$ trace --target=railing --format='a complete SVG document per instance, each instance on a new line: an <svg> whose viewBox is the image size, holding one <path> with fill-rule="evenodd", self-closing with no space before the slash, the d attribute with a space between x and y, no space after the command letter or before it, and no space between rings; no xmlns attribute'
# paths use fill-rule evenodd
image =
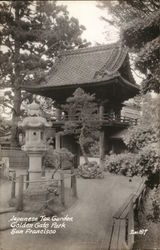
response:
<svg viewBox="0 0 160 250"><path fill-rule="evenodd" d="M129 197L119 210L115 213L113 217L113 221L110 239L109 246L108 250L129 250L133 249L134 241L134 230L135 228L134 223L134 219L136 211L140 210L140 209L142 205L142 201L146 193L146 189L145 182L144 180L140 185L136 193L133 194L129 196Z"/></svg>
<svg viewBox="0 0 160 250"><path fill-rule="evenodd" d="M136 125L138 120L137 118L133 118L128 116L117 115L117 116L113 114L107 114L107 113L102 116L98 116L98 114L96 118L95 115L92 119L92 117L90 117L90 121L96 122L98 121L102 123L107 125L108 124L121 124L132 125ZM83 119L77 115L65 115L60 118L61 119L56 119L52 122L55 123L62 123L62 124L67 121L71 121L79 123L81 123Z"/></svg>
<svg viewBox="0 0 160 250"><path fill-rule="evenodd" d="M105 124L105 122L108 123L113 123L111 124L116 123L131 124L135 125L137 124L137 120L139 119L130 117L126 116L118 115L117 116L113 114L104 114L100 120L102 120Z"/></svg>
<svg viewBox="0 0 160 250"><path fill-rule="evenodd" d="M28 172L25 174L16 177L16 171L14 170L12 171L11 184L11 199L17 198L16 209L17 211L21 211L23 210L24 200L24 188L28 190L29 184L44 183L52 184L54 183L58 184L60 195L61 204L64 206L65 206L65 179L66 179L70 178L71 182L71 187L72 195L73 197L77 197L77 187L76 174L74 168L72 167L69 173L64 170L59 170L59 178L47 179L43 178L38 180L29 180L29 172ZM46 204L49 206L48 200L50 192L51 193L53 193L53 190L49 189L47 189L46 198ZM16 185L18 182L18 192L16 196ZM32 171L32 173L38 173L36 172L43 173L40 171ZM55 189L54 191L57 189L53 188ZM25 183L25 187L24 185Z"/></svg>

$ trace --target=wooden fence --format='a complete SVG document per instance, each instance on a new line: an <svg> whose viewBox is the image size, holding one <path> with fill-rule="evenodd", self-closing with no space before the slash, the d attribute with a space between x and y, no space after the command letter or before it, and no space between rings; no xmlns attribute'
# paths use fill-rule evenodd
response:
<svg viewBox="0 0 160 250"><path fill-rule="evenodd" d="M24 190L28 188L29 184L34 183L46 183L50 184L54 183L58 181L59 182L60 192L61 205L65 206L65 179L67 178L71 178L71 185L72 195L75 197L77 197L77 186L76 175L74 169L75 168L72 168L70 173L64 173L66 172L62 170L59 172L59 176L60 178L45 180L46 179L36 180L29 180L29 172L26 173L26 174L16 177L16 173L14 170L12 175L11 194L11 199L15 198L16 197L17 199L16 209L17 211L21 211L23 210L24 198ZM18 192L16 196L16 187L16 186L18 183ZM48 191L47 198L48 196L48 195L50 191Z"/></svg>
<svg viewBox="0 0 160 250"><path fill-rule="evenodd" d="M134 225L135 212L141 209L142 203L142 201L146 193L146 189L145 182L144 180L140 185L136 193L133 194L129 196L129 197L119 210L114 214L113 219L112 229L110 239L109 246L108 250L130 250L133 248L134 242L134 233L133 233L135 228Z"/></svg>

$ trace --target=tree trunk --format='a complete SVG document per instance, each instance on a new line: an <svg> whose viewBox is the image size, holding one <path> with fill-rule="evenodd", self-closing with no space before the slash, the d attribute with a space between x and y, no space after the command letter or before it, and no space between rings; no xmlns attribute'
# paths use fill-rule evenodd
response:
<svg viewBox="0 0 160 250"><path fill-rule="evenodd" d="M79 137L79 142L82 153L83 156L86 164L89 164L89 161L85 151L83 143L84 133L85 125L83 125L81 129L81 133Z"/></svg>
<svg viewBox="0 0 160 250"><path fill-rule="evenodd" d="M15 147L19 145L18 140L18 123L20 115L21 98L21 92L20 87L19 89L15 89L14 92L14 97L13 102L14 100L13 112L12 119L11 136L11 147Z"/></svg>
<svg viewBox="0 0 160 250"><path fill-rule="evenodd" d="M82 153L83 156L86 164L90 163L89 162L88 158L85 152L84 148L80 143L80 146Z"/></svg>
<svg viewBox="0 0 160 250"><path fill-rule="evenodd" d="M20 114L21 98L21 91L20 86L21 82L20 75L20 67L19 63L20 51L20 42L17 37L16 39L15 37L15 62L14 60L15 66L15 73L14 84L13 82L14 89L13 110L12 120L11 135L11 147L19 146L18 145L18 122ZM15 22L19 23L18 22L20 19L20 10L18 5L15 10Z"/></svg>

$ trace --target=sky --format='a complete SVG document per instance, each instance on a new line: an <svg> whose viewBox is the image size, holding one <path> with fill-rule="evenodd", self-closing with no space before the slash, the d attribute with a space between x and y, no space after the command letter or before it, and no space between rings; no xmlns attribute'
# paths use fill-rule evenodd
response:
<svg viewBox="0 0 160 250"><path fill-rule="evenodd" d="M117 30L107 23L101 20L101 16L106 16L104 17L110 18L109 14L106 9L102 10L97 7L97 1L59 1L58 0L59 4L67 5L67 8L69 12L70 16L73 16L79 19L80 24L85 26L86 27L86 31L84 31L82 37L85 38L94 45L97 43L103 44L110 43L114 42L118 40L118 30Z"/></svg>
<svg viewBox="0 0 160 250"><path fill-rule="evenodd" d="M61 4L66 5L70 15L76 17L79 21L80 24L85 26L86 28L82 35L83 38L87 39L93 46L97 44L97 43L102 44L113 43L119 40L119 30L115 28L108 23L104 21L103 21L101 17L103 16L108 19L111 19L111 16L107 10L107 9L103 10L97 7L97 1L63 1L59 0L58 3ZM132 72L135 79L138 84L140 84L142 80L142 78L138 76L139 72L135 71L137 72Z"/></svg>

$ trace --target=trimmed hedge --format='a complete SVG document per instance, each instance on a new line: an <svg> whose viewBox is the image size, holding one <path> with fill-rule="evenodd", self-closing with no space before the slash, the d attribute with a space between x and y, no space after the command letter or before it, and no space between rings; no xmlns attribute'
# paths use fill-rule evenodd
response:
<svg viewBox="0 0 160 250"><path fill-rule="evenodd" d="M113 173L120 174L128 176L133 176L135 173L135 166L136 160L135 162L136 155L131 153L122 153L120 154L113 154L109 156L106 156L105 165L104 169L106 170L104 171L108 171Z"/></svg>
<svg viewBox="0 0 160 250"><path fill-rule="evenodd" d="M155 187L153 186L158 186L160 182L160 156L158 152L157 144L153 144L145 147L136 154L132 153L127 153L117 154L119 155L114 154L109 156L106 156L105 166L105 170L113 173L126 175L127 176L133 176L135 175L146 176L147 178L146 184L151 188Z"/></svg>

